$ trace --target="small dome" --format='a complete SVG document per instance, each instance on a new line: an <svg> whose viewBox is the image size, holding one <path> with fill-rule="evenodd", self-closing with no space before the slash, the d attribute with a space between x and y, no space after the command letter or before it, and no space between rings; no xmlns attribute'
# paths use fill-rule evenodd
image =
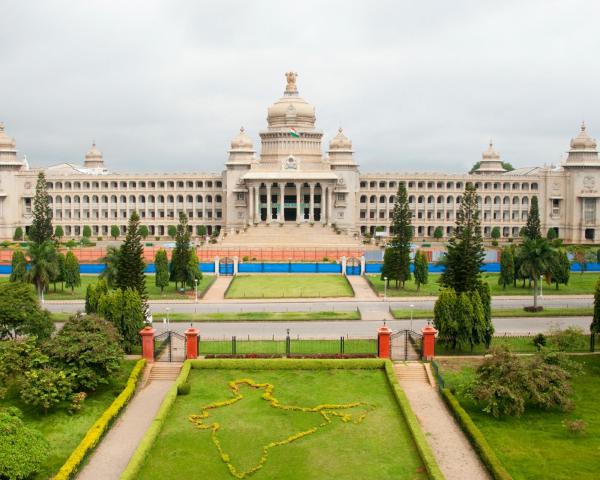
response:
<svg viewBox="0 0 600 480"><path fill-rule="evenodd" d="M487 150L483 152L482 157L485 160L497 160L501 157L500 156L493 148L493 144L491 140L490 139L489 145Z"/></svg>
<svg viewBox="0 0 600 480"><path fill-rule="evenodd" d="M571 140L571 149L576 150L595 150L597 146L597 142L594 138L590 137L586 131L585 123L582 122L581 129L579 133L576 137Z"/></svg>
<svg viewBox="0 0 600 480"><path fill-rule="evenodd" d="M97 148L95 143L93 143L91 149L86 153L85 158L87 160L101 160L102 158L102 154Z"/></svg>
<svg viewBox="0 0 600 480"><path fill-rule="evenodd" d="M241 127L239 135L232 139L231 144L231 150L253 150L253 145L252 140L246 135L244 127Z"/></svg>
<svg viewBox="0 0 600 480"><path fill-rule="evenodd" d="M351 140L346 137L343 132L343 129L340 127L337 134L330 142L330 150L352 150L352 144Z"/></svg>
<svg viewBox="0 0 600 480"><path fill-rule="evenodd" d="M10 138L5 132L4 125L1 121L0 124L0 148L16 149L16 141L12 138Z"/></svg>

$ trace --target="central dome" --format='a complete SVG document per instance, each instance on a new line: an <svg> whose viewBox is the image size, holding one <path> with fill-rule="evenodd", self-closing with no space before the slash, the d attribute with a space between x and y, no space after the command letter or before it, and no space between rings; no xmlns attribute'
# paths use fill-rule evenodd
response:
<svg viewBox="0 0 600 480"><path fill-rule="evenodd" d="M315 121L315 108L299 96L296 85L296 80L297 74L292 72L286 73L287 83L286 89L283 96L268 109L268 115L267 119L269 129L276 129L293 127L297 127L305 129L314 129Z"/></svg>

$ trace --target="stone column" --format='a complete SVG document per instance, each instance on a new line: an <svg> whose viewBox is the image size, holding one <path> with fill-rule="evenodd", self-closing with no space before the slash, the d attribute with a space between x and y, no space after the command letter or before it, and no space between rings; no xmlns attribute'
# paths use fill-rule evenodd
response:
<svg viewBox="0 0 600 480"><path fill-rule="evenodd" d="M378 358L391 359L391 336L392 330L384 323L384 325L378 329Z"/></svg>
<svg viewBox="0 0 600 480"><path fill-rule="evenodd" d="M310 190L310 194L309 213L309 220L310 222L314 222L314 193L315 185L316 184L313 183L309 184Z"/></svg>
<svg viewBox="0 0 600 480"><path fill-rule="evenodd" d="M429 361L433 359L435 354L435 335L437 334L437 330L429 324L423 328L421 332L423 337L423 342L422 359Z"/></svg>
<svg viewBox="0 0 600 480"><path fill-rule="evenodd" d="M327 221L328 225L331 225L333 219L332 216L333 208L332 210L333 200L333 187L329 186L328 189L327 210Z"/></svg>
<svg viewBox="0 0 600 480"><path fill-rule="evenodd" d="M347 271L347 260L346 256L342 256L341 259L341 273L344 277L346 275Z"/></svg>
<svg viewBox="0 0 600 480"><path fill-rule="evenodd" d="M239 258L238 256L234 256L233 259L233 274L234 276L238 274L239 262Z"/></svg>
<svg viewBox="0 0 600 480"><path fill-rule="evenodd" d="M326 210L327 206L327 187L321 186L321 222L324 226L327 220Z"/></svg>
<svg viewBox="0 0 600 480"><path fill-rule="evenodd" d="M298 225L301 221L300 215L301 213L301 193L302 183L297 183L295 184L296 188L296 198L297 210L296 214L297 218L296 217L296 222Z"/></svg>
<svg viewBox="0 0 600 480"><path fill-rule="evenodd" d="M255 186L254 191L254 200L255 216L254 214L255 223L260 223L260 195L259 197L260 184Z"/></svg>
<svg viewBox="0 0 600 480"><path fill-rule="evenodd" d="M248 204L247 208L248 212L248 219L247 224L252 225L254 221L254 212L255 214L253 202L254 198L253 195L252 186L248 186Z"/></svg>
<svg viewBox="0 0 600 480"><path fill-rule="evenodd" d="M186 359L196 359L198 356L198 339L199 331L191 326L185 331L186 343Z"/></svg>
<svg viewBox="0 0 600 480"><path fill-rule="evenodd" d="M154 337L155 331L151 326L147 326L140 330L139 332L142 342L142 357L148 362L154 362Z"/></svg>
<svg viewBox="0 0 600 480"><path fill-rule="evenodd" d="M266 201L267 213L266 220L267 224L270 224L272 219L271 197L271 185L269 182L266 187L267 203Z"/></svg>
<svg viewBox="0 0 600 480"><path fill-rule="evenodd" d="M218 256L215 256L214 261L214 272L215 276L219 276L220 272L219 271L220 261Z"/></svg>
<svg viewBox="0 0 600 480"><path fill-rule="evenodd" d="M284 184L278 183L279 194L278 199L277 220L280 224L282 222L284 211L284 206L285 182Z"/></svg>

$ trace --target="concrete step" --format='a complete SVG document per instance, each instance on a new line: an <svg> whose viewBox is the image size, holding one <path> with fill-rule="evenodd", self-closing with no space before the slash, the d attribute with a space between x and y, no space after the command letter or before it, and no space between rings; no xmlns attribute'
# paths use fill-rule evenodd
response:
<svg viewBox="0 0 600 480"><path fill-rule="evenodd" d="M167 380L170 381L175 380L178 376L182 366L181 363L176 363L173 362L169 363L157 363L153 364L150 373L149 378L149 382L154 380L159 381L163 381Z"/></svg>
<svg viewBox="0 0 600 480"><path fill-rule="evenodd" d="M423 364L415 362L416 363L398 364L394 364L394 370L398 379L401 383L405 382L410 383L424 383L429 384L429 379L427 373Z"/></svg>

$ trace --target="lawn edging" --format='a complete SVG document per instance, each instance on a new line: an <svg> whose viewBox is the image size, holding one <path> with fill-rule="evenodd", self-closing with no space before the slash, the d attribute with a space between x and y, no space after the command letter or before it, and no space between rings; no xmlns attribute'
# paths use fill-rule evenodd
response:
<svg viewBox="0 0 600 480"><path fill-rule="evenodd" d="M371 289L375 294L378 297L382 296L375 286L372 282L370 278L371 275L365 274L361 275L364 277L367 282L367 283Z"/></svg>
<svg viewBox="0 0 600 480"><path fill-rule="evenodd" d="M386 376L395 398L401 410L419 454L424 464L429 476L433 480L443 480L444 476L426 439L424 434L405 394L397 380L391 360L385 360L384 367Z"/></svg>
<svg viewBox="0 0 600 480"><path fill-rule="evenodd" d="M120 480L135 480L149 452L156 440L163 427L165 420L173 405L178 395L179 386L186 382L191 368L190 360L186 360L176 380L166 394L155 417L132 456L127 466L121 475Z"/></svg>
<svg viewBox="0 0 600 480"><path fill-rule="evenodd" d="M431 480L444 480L443 475L405 395L395 377L391 361L380 359L345 359L341 360L333 359L322 360L318 359L198 359L186 361L175 383L167 393L152 424L145 434L119 480L135 480L145 460L163 427L165 420L175 401L178 394L178 387L187 381L191 369L244 369L267 370L316 370L339 369L355 370L359 369L370 370L383 370L407 425L420 457L423 462Z"/></svg>
<svg viewBox="0 0 600 480"><path fill-rule="evenodd" d="M212 277L210 281L207 285L205 289L198 295L198 299L200 299L204 298L217 279L219 277L216 274L211 276Z"/></svg>
<svg viewBox="0 0 600 480"><path fill-rule="evenodd" d="M442 388L440 392L446 404L478 454L483 463L491 475L496 480L512 480L512 477L504 467L487 441L485 437L473 421L469 414L463 408L458 400L448 388Z"/></svg>
<svg viewBox="0 0 600 480"><path fill-rule="evenodd" d="M145 359L139 359L130 374L125 387L117 397L89 429L84 437L65 462L53 478L53 480L68 480L75 474L86 457L92 452L115 419L127 404L134 394L140 374L143 371L146 361Z"/></svg>

